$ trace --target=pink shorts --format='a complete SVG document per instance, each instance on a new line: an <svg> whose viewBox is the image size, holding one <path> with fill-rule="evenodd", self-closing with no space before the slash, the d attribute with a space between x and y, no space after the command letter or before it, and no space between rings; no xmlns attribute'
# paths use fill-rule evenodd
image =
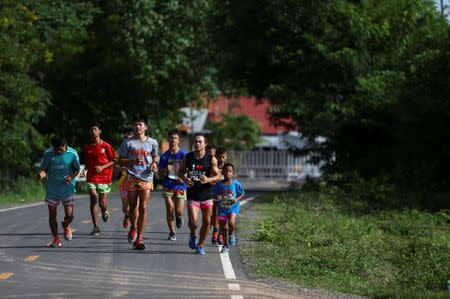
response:
<svg viewBox="0 0 450 299"><path fill-rule="evenodd" d="M194 200L189 200L188 199L187 204L188 208L190 206L196 208L204 209L205 208L209 208L213 206L213 199L209 199L211 200L198 201Z"/></svg>

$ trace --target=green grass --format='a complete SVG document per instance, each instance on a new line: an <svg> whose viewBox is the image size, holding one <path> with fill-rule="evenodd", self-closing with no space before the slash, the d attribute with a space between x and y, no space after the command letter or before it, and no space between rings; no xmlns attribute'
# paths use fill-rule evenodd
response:
<svg viewBox="0 0 450 299"><path fill-rule="evenodd" d="M44 184L40 183L35 179L19 177L15 184L11 186L8 190L2 190L0 193L0 205L4 204L23 203L41 201L45 198L45 189Z"/></svg>
<svg viewBox="0 0 450 299"><path fill-rule="evenodd" d="M266 194L254 201L259 216L241 220L240 231L251 232L246 237L255 240L240 246L241 253L251 261L249 271L266 277L283 279L307 287L315 287L378 298L448 298L447 281L450 277L450 226L449 216L443 212L433 214L412 209L399 211L372 211L368 213L359 212L348 199L343 200L335 196L317 192L294 192L276 195Z"/></svg>

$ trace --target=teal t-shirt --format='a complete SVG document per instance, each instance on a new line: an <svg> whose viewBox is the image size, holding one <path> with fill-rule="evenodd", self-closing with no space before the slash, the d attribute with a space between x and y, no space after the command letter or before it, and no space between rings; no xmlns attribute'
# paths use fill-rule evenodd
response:
<svg viewBox="0 0 450 299"><path fill-rule="evenodd" d="M79 157L75 149L68 146L66 151L62 153L56 153L53 148L47 149L44 153L40 168L40 170L44 170L47 174L46 187L46 198L51 199L63 199L68 198L74 195L76 180L74 179L71 184L66 184L65 176L72 175L75 171L80 169Z"/></svg>

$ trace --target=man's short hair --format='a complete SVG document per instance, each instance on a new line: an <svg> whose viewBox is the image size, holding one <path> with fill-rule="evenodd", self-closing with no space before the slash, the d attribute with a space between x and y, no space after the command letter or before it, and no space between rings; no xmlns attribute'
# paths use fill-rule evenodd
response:
<svg viewBox="0 0 450 299"><path fill-rule="evenodd" d="M91 122L89 128L96 127L100 130L102 129L101 126L101 124L100 123L95 121L96 122Z"/></svg>
<svg viewBox="0 0 450 299"><path fill-rule="evenodd" d="M194 135L192 140L194 140L198 137L203 137L205 142L206 143L207 143L207 139L205 135L202 133L198 133Z"/></svg>
<svg viewBox="0 0 450 299"><path fill-rule="evenodd" d="M178 130L179 129L173 128L175 129L171 129L168 133L167 136L169 137L173 135L177 135L180 136L180 134Z"/></svg>
<svg viewBox="0 0 450 299"><path fill-rule="evenodd" d="M133 122L142 122L146 124L147 126L148 121L147 117L143 115L138 113L133 116Z"/></svg>
<svg viewBox="0 0 450 299"><path fill-rule="evenodd" d="M54 148L66 145L66 138L63 136L59 134L51 138L51 144Z"/></svg>

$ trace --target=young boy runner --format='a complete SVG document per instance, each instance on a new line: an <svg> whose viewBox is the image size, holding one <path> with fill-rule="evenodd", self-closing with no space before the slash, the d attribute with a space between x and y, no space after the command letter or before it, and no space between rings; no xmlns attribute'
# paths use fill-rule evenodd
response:
<svg viewBox="0 0 450 299"><path fill-rule="evenodd" d="M169 130L167 139L169 143L169 148L160 158L159 166L160 172L160 177L164 177L163 182L163 196L165 200L166 208L166 218L169 230L169 234L168 239L172 241L176 241L175 228L175 219L177 228L181 228L183 224L183 217L184 201L186 197L186 185L178 176L179 170L186 152L179 147L180 141L179 133L177 129L174 129L170 131Z"/></svg>
<svg viewBox="0 0 450 299"><path fill-rule="evenodd" d="M119 152L117 151L115 156L115 160L116 164L114 165L121 171L121 175L118 181L119 185L119 189L122 205L122 210L124 214L124 217L122 225L126 230L130 224L129 210L128 197L128 193L126 189L125 183L127 175L128 175L126 171L126 167L120 166L119 163ZM122 141L133 136L133 128L129 127L123 129L122 134L123 139ZM137 219L137 213L134 218Z"/></svg>
<svg viewBox="0 0 450 299"><path fill-rule="evenodd" d="M206 253L202 246L209 231L212 212L213 200L213 195L211 189L211 183L220 180L220 174L217 165L217 160L213 157L205 150L206 140L204 135L198 134L193 138L194 147L194 151L189 153L184 157L179 176L185 181L188 187L187 192L188 206L189 226L190 230L189 247L195 250L197 254L205 255ZM196 232L198 225L198 216L200 209L202 213L202 225L200 230L199 241L196 245Z"/></svg>
<svg viewBox="0 0 450 299"><path fill-rule="evenodd" d="M65 138L61 136L56 136L51 139L51 147L44 152L37 179L41 180L46 177L47 179L45 184L46 188L46 197L45 202L47 203L49 212L49 224L53 237L50 247L61 247L61 240L58 235L57 212L57 208L60 202L64 207L65 215L64 219L61 223L64 230L64 238L69 241L72 239L72 231L70 225L73 219L73 213L75 186L75 177L78 175L80 168L79 158L77 152L72 148L67 146Z"/></svg>
<svg viewBox="0 0 450 299"><path fill-rule="evenodd" d="M216 184L213 188L213 192L218 200L218 218L220 226L220 232L224 238L224 244L221 251L223 254L229 251L229 245L233 247L236 243L235 230L236 217L239 213L240 205L240 200L244 197L245 192L239 181L233 178L234 174L234 165L230 163L226 163L223 167L222 172L224 179Z"/></svg>
<svg viewBox="0 0 450 299"><path fill-rule="evenodd" d="M93 229L90 235L100 235L100 231L98 219L97 203L102 211L102 218L104 222L108 222L110 218L110 213L107 208L107 195L111 190L113 167L115 155L115 151L111 145L100 138L101 132L102 132L100 123L92 123L90 127L90 134L92 143L84 146L83 151L85 159L85 170L83 175L86 175L87 186L89 190L90 200L90 211L93 224Z"/></svg>
<svg viewBox="0 0 450 299"><path fill-rule="evenodd" d="M211 241L213 245L223 245L223 237L219 232L219 222L217 217L218 209L217 201L214 201L213 212L212 211L211 224L213 225L213 229ZM222 170L224 165L228 158L228 154L226 149L224 148L219 148L216 150L216 154L215 156L218 162L218 167L222 175ZM215 184L214 182L213 187Z"/></svg>
<svg viewBox="0 0 450 299"><path fill-rule="evenodd" d="M133 243L133 248L139 250L144 250L145 246L143 242L144 231L147 219L147 204L150 199L151 193L153 189L153 176L158 170L158 144L156 140L145 135L148 128L146 117L138 114L133 117L133 126L134 136L123 141L120 150L120 162L122 166L126 166L128 175L125 182L126 189L128 193L128 197L131 220L131 227L128 236L128 241ZM137 228L135 225L135 211L138 206L138 211Z"/></svg>

